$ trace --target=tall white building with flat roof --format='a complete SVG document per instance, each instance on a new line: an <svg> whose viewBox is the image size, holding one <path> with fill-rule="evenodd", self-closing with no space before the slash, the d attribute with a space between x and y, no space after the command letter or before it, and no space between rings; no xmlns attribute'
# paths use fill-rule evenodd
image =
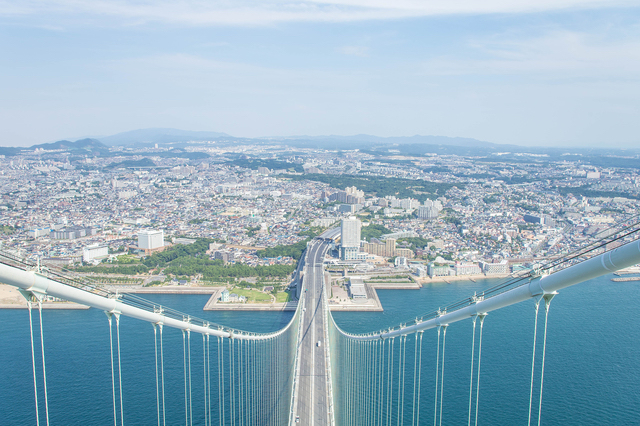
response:
<svg viewBox="0 0 640 426"><path fill-rule="evenodd" d="M341 220L341 256L342 260L355 260L359 251L361 235L361 221L354 217L349 217L351 218Z"/></svg>
<svg viewBox="0 0 640 426"><path fill-rule="evenodd" d="M95 245L90 245L83 248L83 262L90 262L95 259L98 259L106 257L109 255L108 246L103 244L93 244Z"/></svg>
<svg viewBox="0 0 640 426"><path fill-rule="evenodd" d="M162 230L145 230L138 232L138 247L141 249L155 249L164 246L164 236Z"/></svg>

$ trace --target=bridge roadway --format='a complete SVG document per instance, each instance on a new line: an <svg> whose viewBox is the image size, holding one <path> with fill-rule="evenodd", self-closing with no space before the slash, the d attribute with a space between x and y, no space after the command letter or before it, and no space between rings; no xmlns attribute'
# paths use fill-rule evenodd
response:
<svg viewBox="0 0 640 426"><path fill-rule="evenodd" d="M329 377L327 373L325 360L327 347L324 328L326 311L323 292L325 291L323 262L325 254L329 247L328 243L320 240L312 240L307 249L307 255L303 285L304 291L301 296L304 304L304 310L302 316L301 340L298 349L299 374L297 378L296 387L297 396L294 411L294 420L301 425L327 425L331 423L329 396L327 381Z"/></svg>

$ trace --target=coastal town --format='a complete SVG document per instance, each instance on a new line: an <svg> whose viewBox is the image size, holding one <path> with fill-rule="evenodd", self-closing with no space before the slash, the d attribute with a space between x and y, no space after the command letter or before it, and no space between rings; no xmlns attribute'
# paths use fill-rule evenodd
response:
<svg viewBox="0 0 640 426"><path fill-rule="evenodd" d="M577 155L550 156L545 154L501 153L484 156L444 153L418 154L360 149L340 150L295 147L276 142L263 145L210 141L175 146L107 147L94 139L84 145L69 143L21 150L0 156L0 250L105 286L125 291L212 287L218 309L242 305L267 305L282 308L295 301L296 266L308 241L328 228L341 227L342 233L327 259L336 309L359 309L377 298L374 288L417 288L429 282L509 276L573 251L607 235L637 214L640 203L640 169L622 160L606 157L597 165Z"/></svg>

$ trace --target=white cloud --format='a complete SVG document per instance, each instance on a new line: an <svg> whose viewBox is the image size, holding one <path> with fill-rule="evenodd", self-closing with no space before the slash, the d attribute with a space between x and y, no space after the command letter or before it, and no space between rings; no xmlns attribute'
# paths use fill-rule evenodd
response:
<svg viewBox="0 0 640 426"><path fill-rule="evenodd" d="M120 19L129 24L139 24L157 22L181 25L266 25L282 22L335 22L394 19L438 15L467 14L521 13L568 9L596 8L638 5L636 0L482 0L430 0L296 0L210 0L185 0L180 2L163 0L0 0L0 16L16 17L61 15L71 17L83 16L109 24L114 24L113 19Z"/></svg>
<svg viewBox="0 0 640 426"><path fill-rule="evenodd" d="M368 57L369 55L369 48L365 46L343 46L339 48L338 47L338 51L344 55L362 57Z"/></svg>
<svg viewBox="0 0 640 426"><path fill-rule="evenodd" d="M594 77L599 79L621 77L629 77L635 79L640 75L640 41L637 37L611 40L602 34L590 34L564 30L550 32L538 37L514 40L507 37L498 37L488 40L475 40L470 47L474 52L463 58L459 55L453 56L444 56L428 60L422 63L422 73L432 75L541 75L548 79Z"/></svg>

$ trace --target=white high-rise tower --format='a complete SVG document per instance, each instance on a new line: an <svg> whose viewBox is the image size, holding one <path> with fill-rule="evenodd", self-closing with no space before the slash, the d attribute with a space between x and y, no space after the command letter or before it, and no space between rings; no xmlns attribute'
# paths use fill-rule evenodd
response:
<svg viewBox="0 0 640 426"><path fill-rule="evenodd" d="M353 216L348 219L343 219L341 223L341 248L340 252L342 260L355 260L358 252L359 252L361 235L361 221Z"/></svg>

